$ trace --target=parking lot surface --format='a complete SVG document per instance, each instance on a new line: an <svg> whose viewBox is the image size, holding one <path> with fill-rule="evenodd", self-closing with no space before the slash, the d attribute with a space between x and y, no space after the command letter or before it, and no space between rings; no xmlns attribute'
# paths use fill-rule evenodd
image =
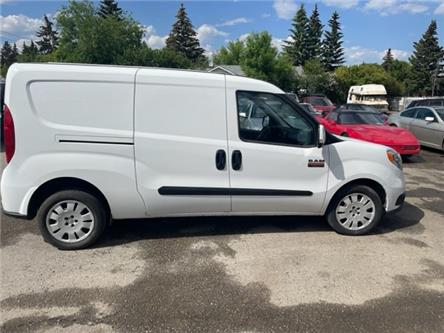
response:
<svg viewBox="0 0 444 333"><path fill-rule="evenodd" d="M161 219L142 221L116 221L98 245L91 249L70 252L60 251L43 242L35 222L1 216L1 251L0 332L7 332L315 332L444 332L444 153L424 149L420 155L403 164L408 187L406 203L401 212L386 217L372 235L357 237L341 236L332 231L323 218L291 217L225 217Z"/></svg>

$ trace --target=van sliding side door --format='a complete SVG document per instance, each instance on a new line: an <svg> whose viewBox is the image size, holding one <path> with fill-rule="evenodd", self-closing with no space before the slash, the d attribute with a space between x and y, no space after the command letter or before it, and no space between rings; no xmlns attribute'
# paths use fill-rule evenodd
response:
<svg viewBox="0 0 444 333"><path fill-rule="evenodd" d="M225 96L225 80L223 75L217 75L179 71L173 71L157 69L139 69L136 78L135 107L135 154L138 189L145 201L150 216L165 216L222 213L230 212L231 208L228 168Z"/></svg>

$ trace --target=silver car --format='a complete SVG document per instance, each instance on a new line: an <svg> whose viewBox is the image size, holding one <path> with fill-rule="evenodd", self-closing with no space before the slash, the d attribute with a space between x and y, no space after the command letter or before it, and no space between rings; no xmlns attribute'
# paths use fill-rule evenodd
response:
<svg viewBox="0 0 444 333"><path fill-rule="evenodd" d="M444 150L444 107L430 107L420 106L407 109L399 113L391 115L388 121L390 125L405 128L412 132L417 138L421 145Z"/></svg>

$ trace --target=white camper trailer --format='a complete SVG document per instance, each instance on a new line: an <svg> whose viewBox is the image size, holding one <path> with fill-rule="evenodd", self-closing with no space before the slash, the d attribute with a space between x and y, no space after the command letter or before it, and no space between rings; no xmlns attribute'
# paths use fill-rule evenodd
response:
<svg viewBox="0 0 444 333"><path fill-rule="evenodd" d="M381 111L388 111L387 93L384 85L378 84L366 84L359 86L352 86L350 87L347 99L347 103L351 103L368 105L373 107Z"/></svg>

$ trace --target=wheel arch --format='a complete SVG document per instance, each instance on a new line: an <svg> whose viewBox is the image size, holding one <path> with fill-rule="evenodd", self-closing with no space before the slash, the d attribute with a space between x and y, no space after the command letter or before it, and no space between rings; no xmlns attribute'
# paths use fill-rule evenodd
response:
<svg viewBox="0 0 444 333"><path fill-rule="evenodd" d="M47 181L39 186L32 195L29 202L27 216L30 220L35 217L39 208L44 201L51 195L62 190L79 190L84 191L98 198L102 203L106 211L107 217L111 218L111 210L108 201L101 191L94 185L89 182L79 178L71 177L59 177Z"/></svg>
<svg viewBox="0 0 444 333"><path fill-rule="evenodd" d="M344 184L337 190L331 198L330 200L326 211L328 212L331 207L332 204L337 197L339 195L348 189L354 186L361 185L367 186L371 188L377 193L381 200L383 207L385 207L386 199L387 194L383 186L378 182L372 179L368 178L358 178Z"/></svg>

